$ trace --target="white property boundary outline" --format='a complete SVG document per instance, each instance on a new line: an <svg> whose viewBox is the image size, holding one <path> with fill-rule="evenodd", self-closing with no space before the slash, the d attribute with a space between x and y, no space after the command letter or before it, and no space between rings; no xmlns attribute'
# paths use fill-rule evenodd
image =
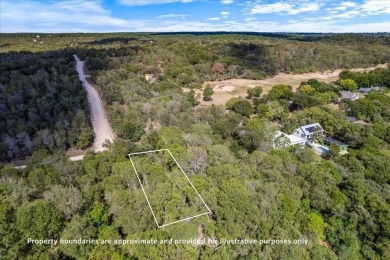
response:
<svg viewBox="0 0 390 260"><path fill-rule="evenodd" d="M151 212L158 228L160 228L188 220L204 215L212 213L210 209L201 196L188 177L185 173L176 159L170 151L169 149L160 149L158 150L153 150L128 154L130 160L134 170L137 176L137 178L141 186L143 192L146 199ZM207 208L208 212L203 213L190 217L189 217L179 220L166 224L160 226L157 220L153 210L150 203L143 186L133 161L131 158L132 155L146 154L147 153L161 152L162 151L168 151L170 155L173 159L192 187L205 206Z"/></svg>

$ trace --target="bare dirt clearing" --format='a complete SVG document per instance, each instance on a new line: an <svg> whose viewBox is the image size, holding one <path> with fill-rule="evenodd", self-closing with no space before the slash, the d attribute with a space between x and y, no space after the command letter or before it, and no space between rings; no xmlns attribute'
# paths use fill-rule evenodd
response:
<svg viewBox="0 0 390 260"><path fill-rule="evenodd" d="M275 76L267 78L263 80L236 79L232 79L220 81L210 81L203 84L204 88L208 83L212 86L214 93L212 97L213 101L205 101L201 100L200 105L206 106L214 104L217 105L219 104L224 105L230 98L239 96L243 97L247 96L247 89L257 86L261 86L263 89L263 93L267 94L274 85L281 84L292 85L294 92L302 81L306 81L310 79L315 79L329 83L338 79L338 74L344 70L342 69L332 71L318 72L299 74L291 74L281 73ZM381 64L375 67L351 69L351 71L360 72L364 72L373 70L377 68L386 68L387 64ZM200 91L196 92L200 94Z"/></svg>
<svg viewBox="0 0 390 260"><path fill-rule="evenodd" d="M237 88L234 86L230 85L227 85L223 86L218 86L214 88L214 91L217 92L231 92L235 90Z"/></svg>

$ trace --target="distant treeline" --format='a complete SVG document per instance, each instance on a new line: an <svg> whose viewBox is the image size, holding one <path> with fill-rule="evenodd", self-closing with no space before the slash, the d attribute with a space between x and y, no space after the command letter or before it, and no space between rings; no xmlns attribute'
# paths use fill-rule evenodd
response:
<svg viewBox="0 0 390 260"><path fill-rule="evenodd" d="M114 68L118 62L125 62L129 63L126 70L134 76L142 78L146 74L158 75L157 82L168 79L182 87L196 87L208 80L236 78L253 79L261 79L281 72L288 73L303 73L319 71L365 67L386 63L390 60L390 45L386 42L390 39L382 35L369 36L353 34L328 35L316 34L311 35L287 34L281 34L279 38L260 37L248 36L252 33L237 34L233 33L226 34L210 33L192 33L194 36L189 37L188 33L162 33L138 38L121 36L95 40L80 44L79 52L90 59L89 68L93 70L100 69ZM131 60L127 57L122 57L124 53L133 52ZM321 37L321 40L315 40L304 37ZM279 34L269 34L270 37L278 37Z"/></svg>
<svg viewBox="0 0 390 260"><path fill-rule="evenodd" d="M372 39L386 39L387 43L390 38L390 34L385 32L381 33L318 33L296 32L293 33L283 32L240 32L219 31L215 32L163 32L151 34L152 35L180 35L203 36L230 35L247 36L260 36L265 37L286 39L295 40L306 41L310 42L324 40L337 41L340 39L357 39L361 40Z"/></svg>

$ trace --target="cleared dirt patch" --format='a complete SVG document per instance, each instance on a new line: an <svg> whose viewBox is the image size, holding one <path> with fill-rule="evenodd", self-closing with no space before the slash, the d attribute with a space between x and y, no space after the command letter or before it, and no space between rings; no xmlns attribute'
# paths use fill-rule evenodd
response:
<svg viewBox="0 0 390 260"><path fill-rule="evenodd" d="M206 105L219 104L223 105L231 98L240 96L245 97L247 94L247 89L257 86L262 86L264 95L269 92L269 91L274 85L281 84L292 85L294 92L302 81L306 81L310 79L316 79L328 83L338 80L338 74L344 70L340 69L338 70L321 72L317 72L301 74L291 74L281 73L275 76L267 78L263 80L236 79L232 79L220 81L210 81L203 83L203 88L209 83L214 90L213 101L205 101L201 100L200 105ZM351 71L362 72L370 71L379 68L386 68L388 64L381 64L376 67L351 69Z"/></svg>

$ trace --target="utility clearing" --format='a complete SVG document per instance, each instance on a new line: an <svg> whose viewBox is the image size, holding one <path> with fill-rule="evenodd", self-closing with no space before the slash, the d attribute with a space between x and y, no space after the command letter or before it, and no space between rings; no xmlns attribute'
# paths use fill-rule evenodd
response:
<svg viewBox="0 0 390 260"><path fill-rule="evenodd" d="M243 97L247 96L247 90L256 86L259 86L263 88L263 94L267 94L274 85L281 84L291 85L294 91L297 89L302 81L306 81L310 79L316 79L328 83L338 80L338 75L345 69L337 69L339 70L320 72L316 72L300 74L291 74L283 73L261 80L239 79L233 79L218 81L210 81L203 83L204 88L208 83L213 88L214 92L211 101L201 101L200 105L206 106L211 105L224 105L231 97ZM350 71L361 72L366 72L374 70L378 68L386 68L388 64L381 64L374 67L350 69Z"/></svg>

